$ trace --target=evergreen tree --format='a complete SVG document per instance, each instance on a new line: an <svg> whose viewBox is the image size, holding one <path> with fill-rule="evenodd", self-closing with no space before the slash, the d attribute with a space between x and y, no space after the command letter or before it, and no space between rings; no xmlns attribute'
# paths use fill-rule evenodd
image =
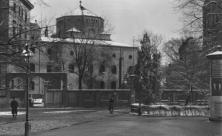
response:
<svg viewBox="0 0 222 136"><path fill-rule="evenodd" d="M140 103L142 102L148 104L152 102L158 101L160 98L160 61L161 55L157 48L161 41L160 36L157 36L152 34L144 33L143 38L140 42L141 46L141 48L138 52L138 63L135 67L132 73L132 69L131 71L131 75L133 72L134 76L134 86L133 84L136 94L136 98Z"/></svg>

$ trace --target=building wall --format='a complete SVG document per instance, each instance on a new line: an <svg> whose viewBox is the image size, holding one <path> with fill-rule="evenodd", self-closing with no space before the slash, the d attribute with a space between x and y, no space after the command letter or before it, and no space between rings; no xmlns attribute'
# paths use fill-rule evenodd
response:
<svg viewBox="0 0 222 136"><path fill-rule="evenodd" d="M111 82L116 82L116 87L114 88L118 88L120 87L119 83L121 83L123 83L124 77L129 67L135 65L137 60L137 48L127 47L120 47L101 45L100 46L96 45L97 51L95 54L97 57L93 62L93 74L94 80L92 88L102 89L110 89L111 87ZM78 75L75 73L69 71L69 64L73 64L73 60L74 58L71 54L71 49L73 45L74 44L66 43L43 43L47 45L41 52L39 57L38 51L32 59L32 63L35 63L36 71L36 72L47 73L47 65L51 64L53 68L52 72L59 72L63 72L68 73L68 89L78 89ZM101 73L99 70L104 61L105 71ZM112 66L116 66L116 73L112 73ZM84 82L83 87L84 88L91 88L85 83ZM57 66L61 67L59 71L58 71L54 68ZM51 50L51 55L47 54L49 49ZM77 66L75 65L74 69L76 73L77 71ZM102 80L104 83L104 88L101 85ZM120 57L122 62L120 68ZM119 78L121 78L121 82L119 80ZM121 68L121 73L120 71Z"/></svg>
<svg viewBox="0 0 222 136"><path fill-rule="evenodd" d="M222 18L222 10L221 6L222 2L221 0L205 0L205 3L203 9L203 38L204 42L203 44L204 50L207 50L212 48L218 45L222 45L222 30L221 32L222 26L222 22L221 24Z"/></svg>
<svg viewBox="0 0 222 136"><path fill-rule="evenodd" d="M8 39L8 24L9 16L8 16L10 8L9 10L9 1L7 0L1 0L0 3L0 21L1 19L0 24L0 41L4 41Z"/></svg>
<svg viewBox="0 0 222 136"><path fill-rule="evenodd" d="M82 16L63 16L59 18L57 18L56 23L57 36L58 35L64 35L65 32L70 29L74 27L75 28L80 31L86 31L86 32L90 31L94 31L96 33L102 33L104 30L104 20L100 17Z"/></svg>
<svg viewBox="0 0 222 136"><path fill-rule="evenodd" d="M16 42L16 44L24 44L20 41L28 40L29 38L29 33L23 34L17 34L26 31L24 30L29 30L30 16L30 11L34 6L27 0L1 0L0 3L0 44L2 43L7 44L9 40L10 39L15 36L17 37L15 38L13 38L13 42ZM11 72L17 72L21 70L19 69L14 66L3 63L6 60L1 60L0 58L0 88L5 88L5 74ZM8 46L10 45L6 45L4 46Z"/></svg>

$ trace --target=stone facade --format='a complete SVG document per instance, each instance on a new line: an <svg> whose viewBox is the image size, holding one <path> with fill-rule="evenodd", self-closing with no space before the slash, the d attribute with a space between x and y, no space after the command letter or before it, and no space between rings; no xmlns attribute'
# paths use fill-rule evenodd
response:
<svg viewBox="0 0 222 136"><path fill-rule="evenodd" d="M1 42L7 42L9 39L14 37L16 41L16 39L28 40L29 38L28 33L24 33L24 31L28 31L30 28L29 29L30 23L30 10L34 8L34 6L27 0L3 0L5 1L0 1L0 6L1 4L0 11L0 19L2 22L1 21L0 32L0 38Z"/></svg>
<svg viewBox="0 0 222 136"><path fill-rule="evenodd" d="M205 0L203 8L203 43L203 47L204 51L206 51L218 45L222 45L222 30L221 32L222 26L222 1L220 0Z"/></svg>
<svg viewBox="0 0 222 136"><path fill-rule="evenodd" d="M45 35L41 36L40 30L30 33L30 37L32 37L39 42L34 43L41 48L40 50L36 49L32 50L34 54L30 59L30 65L31 75L36 75L31 77L29 94L33 96L36 95L41 95L45 97L46 103L54 100L51 99L64 99L62 95L56 95L56 93L51 96L46 94L51 91L62 93L67 90L72 91L78 90L79 86L78 81L77 65L74 63L73 58L74 50L72 50L73 46L86 46L90 48L93 46L93 51L88 53L90 53L97 58L92 60L90 70L91 71L90 80L83 80L82 89L89 89L104 90L102 91L113 89L113 91L120 88L124 82L124 79L128 69L136 64L138 47L133 47L132 45L124 44L112 41L110 37L111 35L104 32L104 22L103 18L99 17L80 5L80 7L75 11L73 15L59 17L56 21L56 33L51 36L49 36L47 32L48 31L45 27ZM15 95L20 93L18 92L24 92L25 83L24 78L16 76L20 71L14 67L9 67L8 69L11 76L16 75L8 81L10 90ZM60 79L55 77L59 73L63 73L67 75L67 82L65 83ZM31 23L31 28L37 28L40 27L36 24ZM37 75L45 75L49 78Z"/></svg>
<svg viewBox="0 0 222 136"><path fill-rule="evenodd" d="M10 48L6 48L2 46L7 46L15 48L13 45L23 45L25 41L26 42L29 41L30 19L30 11L35 7L27 0L1 0L0 3L0 46L1 44L0 52L4 52L8 50ZM13 66L5 63L5 60L2 59L2 56L0 59L0 97L4 97L7 95L6 88L6 82L5 80L6 76L5 74L17 69Z"/></svg>

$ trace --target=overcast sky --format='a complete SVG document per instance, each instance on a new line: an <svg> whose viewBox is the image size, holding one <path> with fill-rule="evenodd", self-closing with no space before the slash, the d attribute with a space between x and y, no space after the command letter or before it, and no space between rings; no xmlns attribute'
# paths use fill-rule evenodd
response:
<svg viewBox="0 0 222 136"><path fill-rule="evenodd" d="M169 39L172 37L178 37L179 33L178 31L181 27L180 15L173 9L174 5L173 0L82 0L83 6L85 7L94 13L98 15L106 18L114 28L114 30L112 33L112 38L114 41L132 44L133 38L134 37L136 38L144 32L144 30L150 30L154 32L163 35L164 39ZM30 0L34 4L35 8L32 12L32 16L39 21L47 18L47 20L51 20L50 24L55 24L55 18L70 13L76 9L79 5L79 0ZM41 2L41 1L45 2L45 4Z"/></svg>

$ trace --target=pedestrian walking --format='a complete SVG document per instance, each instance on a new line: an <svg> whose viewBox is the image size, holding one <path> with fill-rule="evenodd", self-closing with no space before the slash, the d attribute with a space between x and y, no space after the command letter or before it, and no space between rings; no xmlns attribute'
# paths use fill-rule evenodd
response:
<svg viewBox="0 0 222 136"><path fill-rule="evenodd" d="M18 103L15 99L15 97L13 97L13 99L10 104L11 107L12 117L15 118L17 117L17 113Z"/></svg>
<svg viewBox="0 0 222 136"><path fill-rule="evenodd" d="M109 100L109 110L110 114L113 114L114 104L114 96L111 96Z"/></svg>

